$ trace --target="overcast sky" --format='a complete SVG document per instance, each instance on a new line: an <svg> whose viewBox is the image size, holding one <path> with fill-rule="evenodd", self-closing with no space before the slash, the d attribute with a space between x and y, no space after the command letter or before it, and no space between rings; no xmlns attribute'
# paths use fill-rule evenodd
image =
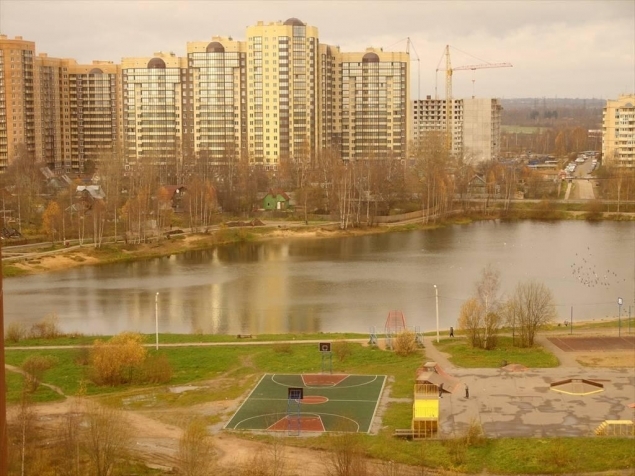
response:
<svg viewBox="0 0 635 476"><path fill-rule="evenodd" d="M452 66L456 67L470 64L510 62L514 68L456 71L453 77L454 98L475 96L508 98L528 97L614 98L623 93L635 93L635 0L487 1L433 1L297 0L293 1L203 0L0 0L0 32L12 38L17 35L36 42L36 50L57 57L71 57L84 64L96 59L120 62L122 57L151 56L156 50L185 55L187 41L208 41L213 35L231 36L238 40L245 40L246 27L260 20L271 22L294 17L319 28L320 42L340 46L343 51L362 51L369 46L382 47L386 50L405 51L408 36L412 41L412 97L434 95L437 82L439 97L444 97L443 73L436 74L446 44L451 45Z"/></svg>

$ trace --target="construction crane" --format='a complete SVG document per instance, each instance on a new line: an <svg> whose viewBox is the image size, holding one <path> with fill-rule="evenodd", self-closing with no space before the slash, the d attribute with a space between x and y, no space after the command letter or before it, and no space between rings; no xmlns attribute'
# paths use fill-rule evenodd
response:
<svg viewBox="0 0 635 476"><path fill-rule="evenodd" d="M472 70L490 68L495 68L512 67L513 65L509 63L493 63L485 62L480 64L463 66L452 68L450 56L450 45L446 45L444 52L440 60L436 70L437 74L441 70L439 66L445 55L445 70L446 82L445 86L446 126L446 138L448 149L451 153L453 126L453 107L452 84L453 71ZM435 99L438 99L437 95L436 86L435 84ZM473 89L474 87L474 78L473 81Z"/></svg>

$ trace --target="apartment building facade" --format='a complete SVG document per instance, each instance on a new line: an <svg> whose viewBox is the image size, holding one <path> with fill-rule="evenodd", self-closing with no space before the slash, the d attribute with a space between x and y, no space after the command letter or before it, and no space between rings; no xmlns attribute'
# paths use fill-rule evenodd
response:
<svg viewBox="0 0 635 476"><path fill-rule="evenodd" d="M211 41L188 43L185 57L160 52L149 57L123 58L120 64L98 61L83 66L74 60L35 54L35 43L0 36L0 170L4 170L22 147L57 173L84 172L89 164L111 156L121 156L130 169L149 163L159 167L162 182L176 182L188 164L199 163L215 166L243 159L270 170L277 168L282 160L311 161L325 149L344 160L405 159L410 136L409 53L370 48L362 52L341 52L340 48L320 43L318 29L294 17L283 22L261 23L247 27L244 42L225 37L212 37Z"/></svg>
<svg viewBox="0 0 635 476"><path fill-rule="evenodd" d="M602 143L602 152L603 162L608 165L626 168L635 168L635 94L629 95L621 95L615 100L608 100L603 110Z"/></svg>
<svg viewBox="0 0 635 476"><path fill-rule="evenodd" d="M339 74L340 94L336 95L336 103L341 115L337 123L341 125L341 156L343 160L390 159L405 159L409 139L408 122L410 101L409 96L409 59L407 53L385 52L380 49L369 48L364 53L340 53L337 58Z"/></svg>
<svg viewBox="0 0 635 476"><path fill-rule="evenodd" d="M450 123L451 127L450 140L450 149L453 156L476 162L489 161L500 156L501 120L502 107L497 99L486 98L452 99ZM431 133L442 134L447 137L447 113L446 100L433 99L429 96L425 99L413 101L411 122L411 136L414 142L413 152L417 149L416 143L426 140L426 135Z"/></svg>
<svg viewBox="0 0 635 476"><path fill-rule="evenodd" d="M36 137L35 128L35 112L36 108L34 70L35 43L24 39L19 36L9 40L6 35L0 35L0 171L6 170L11 159L19 154L34 154Z"/></svg>

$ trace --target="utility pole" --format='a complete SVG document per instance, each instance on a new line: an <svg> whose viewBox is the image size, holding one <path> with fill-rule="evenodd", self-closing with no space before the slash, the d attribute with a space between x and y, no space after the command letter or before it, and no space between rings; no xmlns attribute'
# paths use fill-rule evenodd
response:
<svg viewBox="0 0 635 476"><path fill-rule="evenodd" d="M0 267L0 476L8 476L8 438L7 429L6 406L6 392L7 394L5 371L4 324L3 290L2 281L2 271ZM2 246L0 242L0 266L2 257Z"/></svg>

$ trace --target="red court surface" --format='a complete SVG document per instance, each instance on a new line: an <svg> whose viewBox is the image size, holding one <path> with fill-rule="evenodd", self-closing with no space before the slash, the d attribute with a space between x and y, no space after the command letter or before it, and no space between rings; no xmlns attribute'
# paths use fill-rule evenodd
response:
<svg viewBox="0 0 635 476"><path fill-rule="evenodd" d="M607 337L595 336L597 337L549 337L548 340L565 352L601 351L635 350L635 336Z"/></svg>
<svg viewBox="0 0 635 476"><path fill-rule="evenodd" d="M287 431L290 429L298 430L304 432L324 432L325 428L321 419L319 416L302 416L298 418L291 416L282 418L267 428L267 431Z"/></svg>

